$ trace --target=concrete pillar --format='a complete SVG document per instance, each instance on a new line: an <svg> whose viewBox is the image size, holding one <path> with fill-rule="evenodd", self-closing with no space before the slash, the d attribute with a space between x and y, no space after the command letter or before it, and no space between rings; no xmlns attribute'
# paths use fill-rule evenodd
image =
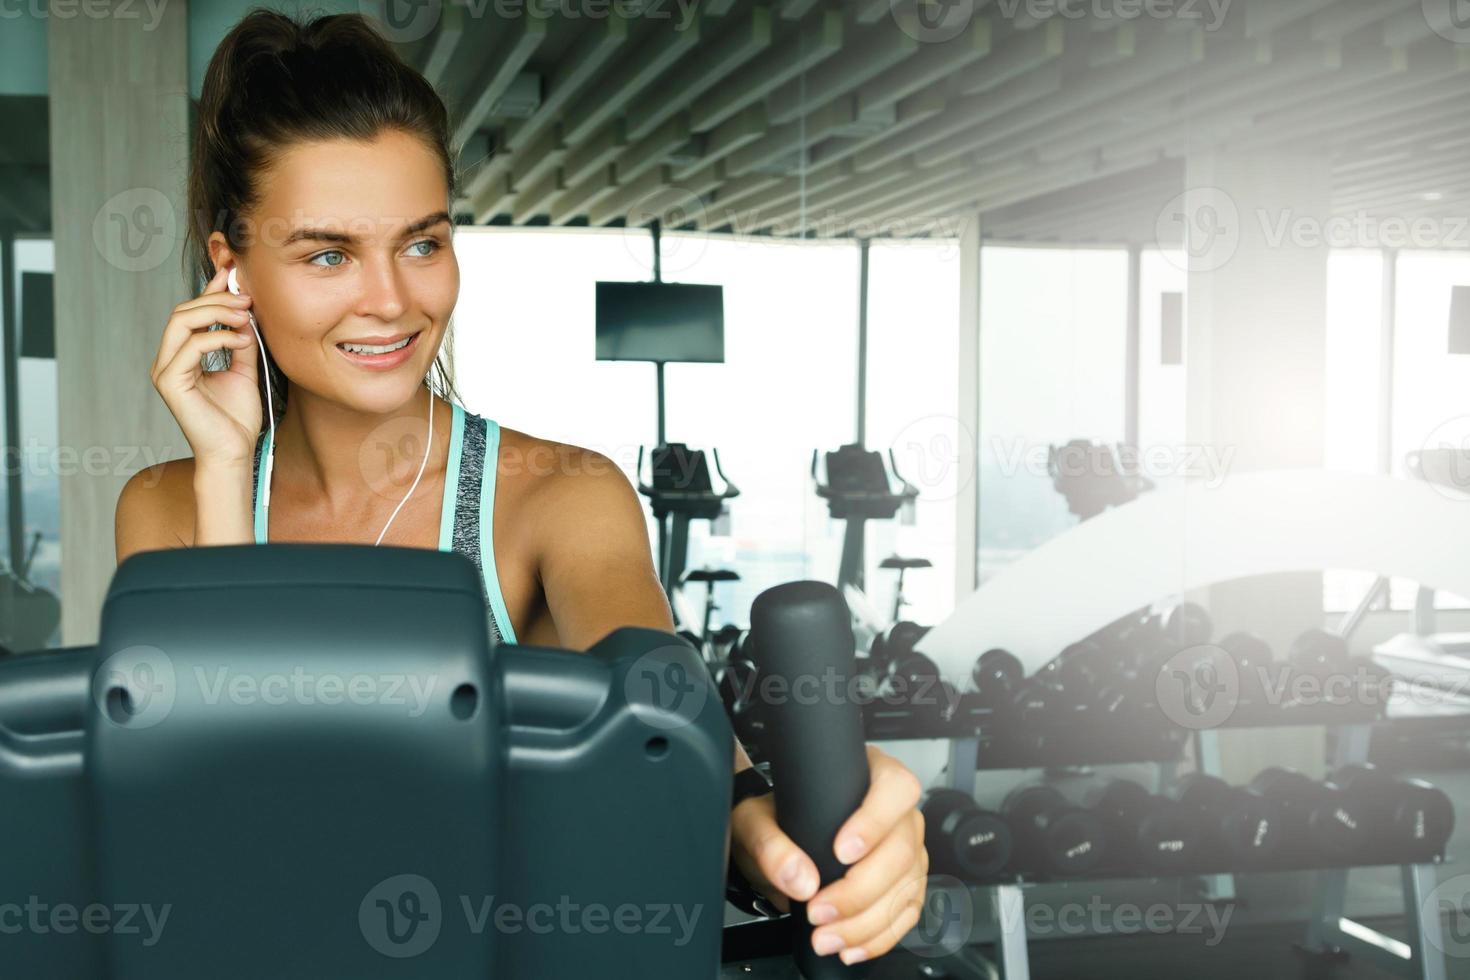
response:
<svg viewBox="0 0 1470 980"><path fill-rule="evenodd" d="M1326 156L1310 149L1297 152L1203 149L1188 156L1185 198L1167 215L1187 227L1189 272L1186 299L1187 442L1209 448L1228 462L1227 474L1283 468L1319 467L1323 464L1327 261L1328 250L1319 232L1330 215L1330 171ZM1205 600L1215 622L1217 638L1238 628L1260 633L1282 657L1293 636L1322 621L1322 575L1311 571L1223 583L1209 589ZM1290 733L1231 733L1225 744L1225 768L1230 779L1244 779L1270 764L1296 764L1315 772L1321 769L1321 735L1314 730L1298 729Z"/></svg>
<svg viewBox="0 0 1470 980"><path fill-rule="evenodd" d="M960 290L958 358L958 472L960 476L956 501L956 522L955 603L960 603L978 588L979 538L978 515L979 500L980 366L980 334L981 218L979 210L964 214L960 229Z"/></svg>
<svg viewBox="0 0 1470 980"><path fill-rule="evenodd" d="M96 640L101 602L115 567L113 516L118 493L130 475L151 462L189 455L189 446L150 381L150 370L170 309L187 297L180 267L186 212L184 194L188 153L187 9L183 3L153 7L106 2L89 5L82 16L48 18L52 210L56 259L55 298L60 447L77 461L61 469L62 644L88 644Z"/></svg>

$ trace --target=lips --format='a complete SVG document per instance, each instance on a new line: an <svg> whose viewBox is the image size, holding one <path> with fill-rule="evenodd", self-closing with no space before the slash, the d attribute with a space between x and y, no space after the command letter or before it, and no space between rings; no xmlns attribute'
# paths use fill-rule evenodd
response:
<svg viewBox="0 0 1470 980"><path fill-rule="evenodd" d="M388 343L373 342L377 338L365 338L361 340L345 341L335 345L343 357L356 366L373 370L386 370L396 367L410 359L416 351L422 331L411 334L401 334L391 338L384 338ZM377 352L359 352L346 349L345 344L364 345L374 349L389 347L393 349ZM407 337L407 343L400 347L393 347L394 342L401 343Z"/></svg>
<svg viewBox="0 0 1470 980"><path fill-rule="evenodd" d="M384 337L369 337L340 342L336 345L341 349L356 348L367 348L364 350L353 351L357 353L385 353L415 335L407 332L395 335Z"/></svg>

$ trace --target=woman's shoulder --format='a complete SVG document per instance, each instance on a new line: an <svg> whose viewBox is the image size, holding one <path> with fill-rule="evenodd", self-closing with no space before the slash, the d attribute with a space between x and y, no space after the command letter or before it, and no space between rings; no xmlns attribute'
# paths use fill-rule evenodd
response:
<svg viewBox="0 0 1470 980"><path fill-rule="evenodd" d="M195 460L192 456L147 466L131 475L120 492L115 513L115 537L119 562L135 551L187 546L193 541Z"/></svg>
<svg viewBox="0 0 1470 980"><path fill-rule="evenodd" d="M583 446L542 437L505 426L499 426L498 480L511 487L529 511L560 519L585 511L604 511L609 506L626 508L630 500L636 506L636 493L620 465L608 454Z"/></svg>

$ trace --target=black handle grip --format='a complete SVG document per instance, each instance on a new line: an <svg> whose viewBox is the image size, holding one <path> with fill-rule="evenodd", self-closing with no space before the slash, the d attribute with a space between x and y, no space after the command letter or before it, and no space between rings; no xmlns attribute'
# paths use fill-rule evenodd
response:
<svg viewBox="0 0 1470 980"><path fill-rule="evenodd" d="M851 696L855 649L849 609L839 590L826 583L805 580L774 587L760 594L752 605L750 637L762 684L769 729L766 740L775 788L776 816L781 829L815 861L823 886L843 876L846 867L834 857L835 834L861 804L870 785L860 705ZM812 927L807 920L804 903L792 902L796 964L807 980L864 976L865 964L846 965L835 955L818 956L811 947Z"/></svg>

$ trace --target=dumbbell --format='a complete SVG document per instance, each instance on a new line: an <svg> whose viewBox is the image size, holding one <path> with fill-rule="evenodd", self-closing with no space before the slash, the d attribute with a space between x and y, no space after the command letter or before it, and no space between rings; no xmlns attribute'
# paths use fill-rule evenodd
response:
<svg viewBox="0 0 1470 980"><path fill-rule="evenodd" d="M982 879L996 874L1008 863L1012 850L1012 833L1007 824L999 815L981 808L969 794L954 789L936 788L927 793L921 807L925 825L925 846L934 873L948 874L966 880Z"/></svg>
<svg viewBox="0 0 1470 980"><path fill-rule="evenodd" d="M929 628L910 621L899 621L888 630L885 640L885 655L889 660L897 659L912 652L917 643L929 632Z"/></svg>
<svg viewBox="0 0 1470 980"><path fill-rule="evenodd" d="M1055 787L1043 784L1031 784L1016 788L1004 798L1000 811L1015 836L1018 866L1024 869L1035 869L1061 876L1084 874L1096 868L1107 858L1108 844L1106 827L1096 815L1070 804Z"/></svg>
<svg viewBox="0 0 1470 980"><path fill-rule="evenodd" d="M890 675L911 673L916 671L923 674L932 662L921 654L916 654L913 647L928 633L928 627L923 627L908 621L901 621L892 626L889 630L874 637L864 669L878 681ZM910 663L905 665L907 659Z"/></svg>
<svg viewBox="0 0 1470 980"><path fill-rule="evenodd" d="M985 706L993 708L1010 703L1018 687L1024 682L1024 669L1019 659L1005 649L993 648L982 653L972 668L971 675L973 689L980 697Z"/></svg>
<svg viewBox="0 0 1470 980"><path fill-rule="evenodd" d="M1068 646L1055 658L1042 667L1037 673L1037 679L1056 690L1063 701L1071 705L1089 705L1096 696L1103 677L1106 656L1101 646L1091 639L1084 639Z"/></svg>
<svg viewBox="0 0 1470 980"><path fill-rule="evenodd" d="M1202 825L1194 813L1172 800L1152 794L1138 783L1123 779L1115 779L1089 790L1084 800L1085 807L1101 818L1107 828L1114 864L1132 864L1144 870L1168 874L1198 866L1201 857Z"/></svg>
<svg viewBox="0 0 1470 980"><path fill-rule="evenodd" d="M1336 786L1316 782L1299 771L1272 766L1258 774L1251 783L1248 791L1279 804L1290 846L1301 849L1300 857L1309 857L1313 854L1334 862L1350 861L1365 852L1371 842L1368 832L1369 823L1360 803Z"/></svg>
<svg viewBox="0 0 1470 980"><path fill-rule="evenodd" d="M886 668L878 676L878 694L885 699L912 703L917 699L937 699L940 680L940 671L936 664L925 654L910 652L898 658L887 661Z"/></svg>
<svg viewBox="0 0 1470 980"><path fill-rule="evenodd" d="M1097 681L1084 681L1083 677L1091 676L1084 662L1091 644L1084 642L1069 646L1056 658L1030 677L1020 679L1010 689L1008 707L1019 719L1021 727L1029 730L1047 727L1070 720L1079 707L1085 707L1092 696Z"/></svg>
<svg viewBox="0 0 1470 980"><path fill-rule="evenodd" d="M1163 636L1159 621L1150 615L1145 606L1122 617L1086 637L1101 649L1103 656L1100 671L1104 672L1143 662L1153 662L1163 645Z"/></svg>
<svg viewBox="0 0 1470 980"><path fill-rule="evenodd" d="M1267 866L1282 845L1283 831L1280 806L1272 801L1232 786L1216 777L1200 773L1193 773L1181 778L1171 795L1186 812L1192 812L1204 831L1201 847L1201 866L1257 868Z"/></svg>
<svg viewBox="0 0 1470 980"><path fill-rule="evenodd" d="M1330 781L1360 805L1369 824L1369 831L1376 854L1413 863L1428 861L1442 854L1454 828L1455 816L1452 800L1442 790L1422 780L1394 776L1369 765L1345 766L1331 775Z"/></svg>
<svg viewBox="0 0 1470 980"><path fill-rule="evenodd" d="M1267 679L1274 662L1274 655L1269 645L1257 635L1243 630L1229 634L1220 640L1218 646L1233 660L1238 681L1239 699L1243 704L1261 704L1266 701Z"/></svg>
<svg viewBox="0 0 1470 980"><path fill-rule="evenodd" d="M1163 614L1160 625L1164 640L1172 652L1209 643L1213 635L1213 622L1207 610L1197 603L1185 601L1172 606Z"/></svg>
<svg viewBox="0 0 1470 980"><path fill-rule="evenodd" d="M1353 667L1346 639L1339 635L1320 628L1312 628L1297 636L1288 650L1287 660L1293 672L1311 678L1312 683L1302 687L1300 693L1310 698L1314 703L1343 702L1351 697L1347 689Z"/></svg>

